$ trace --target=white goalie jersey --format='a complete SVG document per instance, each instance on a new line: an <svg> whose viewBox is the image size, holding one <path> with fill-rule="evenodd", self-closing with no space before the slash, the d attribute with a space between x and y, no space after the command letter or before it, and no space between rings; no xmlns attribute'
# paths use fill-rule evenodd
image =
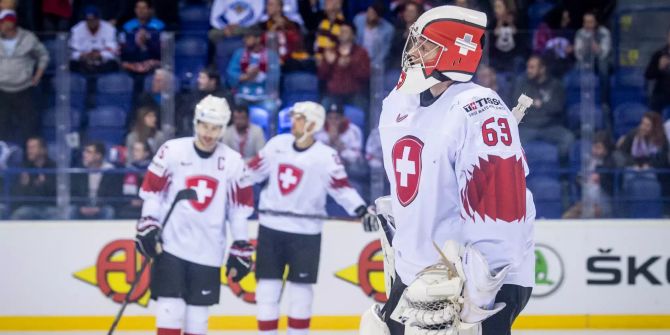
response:
<svg viewBox="0 0 670 335"><path fill-rule="evenodd" d="M256 157L249 162L247 170L251 181L258 183L267 179L267 184L261 192L259 207L259 223L271 229L298 234L317 234L321 232L323 222L319 219L264 214L261 210L320 216L326 216L326 200L328 194L352 216L357 208L366 204L349 182L345 170L335 150L318 141L303 151L294 147L294 137L289 134L281 134L272 138L259 153Z"/></svg>
<svg viewBox="0 0 670 335"><path fill-rule="evenodd" d="M384 101L379 125L386 172L391 185L392 211L396 226L396 232L392 242L395 252L395 267L403 283L412 283L419 271L437 262L439 257L431 242L441 246L448 240L455 240L463 244L471 244L485 256L491 270L498 270L510 263L511 269L504 282L529 287L534 286L534 262L533 224L535 213L532 195L526 188L525 177L529 172L521 146L515 118L496 93L489 89L469 83L454 83L429 106L421 107L419 94L410 95L392 91Z"/></svg>
<svg viewBox="0 0 670 335"><path fill-rule="evenodd" d="M200 157L195 149L193 136L168 141L161 146L149 167L139 194L144 201L142 212L142 218L150 217L161 223L177 192L185 188L193 188L197 193L197 199L177 203L162 236L165 251L190 262L215 267L221 266L227 246L225 221L229 221L233 240L248 240L247 218L253 213L253 189L248 185L242 185L245 166L240 154L219 142L214 152L207 158Z"/></svg>

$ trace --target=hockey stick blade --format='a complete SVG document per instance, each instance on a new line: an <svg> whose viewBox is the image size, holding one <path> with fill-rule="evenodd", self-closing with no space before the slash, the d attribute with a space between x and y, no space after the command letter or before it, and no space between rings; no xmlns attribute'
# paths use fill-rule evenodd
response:
<svg viewBox="0 0 670 335"><path fill-rule="evenodd" d="M114 332L130 300L130 297L133 293L151 260L149 257L145 257L142 263L140 270L136 273L136 277L124 299L123 303L112 324L107 334L108 335L112 335ZM189 188L180 190L176 195L163 221L162 226L164 230L168 221L177 203L183 200L193 200L197 199L197 194L195 190Z"/></svg>
<svg viewBox="0 0 670 335"><path fill-rule="evenodd" d="M183 200L193 200L197 199L197 193L194 189L190 188L186 189L183 189L178 192L175 197L175 202L177 202Z"/></svg>

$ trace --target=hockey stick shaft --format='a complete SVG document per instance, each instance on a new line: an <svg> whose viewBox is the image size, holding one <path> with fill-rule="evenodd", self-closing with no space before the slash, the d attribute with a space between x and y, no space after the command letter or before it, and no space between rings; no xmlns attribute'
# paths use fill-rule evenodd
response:
<svg viewBox="0 0 670 335"><path fill-rule="evenodd" d="M258 209L259 214L262 214L274 216L284 216L289 217L309 219L324 220L333 220L348 221L352 221L359 222L360 219L353 217L340 217L324 215L312 214L306 214L296 213L284 211L280 211L264 209Z"/></svg>
<svg viewBox="0 0 670 335"><path fill-rule="evenodd" d="M124 299L123 303L116 317L109 330L108 335L112 335L118 324L127 306L130 301L130 297L134 292L136 287L144 273L145 270L148 266L151 261L151 258L145 257L142 263L141 267L139 271L136 275L136 277Z"/></svg>
<svg viewBox="0 0 670 335"><path fill-rule="evenodd" d="M139 271L136 275L135 280L133 281L129 290L125 297L121 307L114 320L107 334L108 335L112 335L116 328L130 300L132 294L137 286L145 271L151 261L151 258L145 256ZM164 230L173 211L177 203L182 200L189 199L193 199L198 196L193 189L186 189L178 192L169 209L162 223L162 230Z"/></svg>

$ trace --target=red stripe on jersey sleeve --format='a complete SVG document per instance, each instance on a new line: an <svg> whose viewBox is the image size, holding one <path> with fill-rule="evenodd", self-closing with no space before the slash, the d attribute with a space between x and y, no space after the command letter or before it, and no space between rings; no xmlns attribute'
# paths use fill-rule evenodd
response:
<svg viewBox="0 0 670 335"><path fill-rule="evenodd" d="M330 186L334 189L344 188L351 187L350 182L349 184L348 178L340 178L342 179L334 178L335 177L331 178L331 182Z"/></svg>
<svg viewBox="0 0 670 335"><path fill-rule="evenodd" d="M252 207L254 206L254 199L253 188L249 186L250 187L243 187L235 186L235 190L232 193L232 198L231 200L234 204L247 206Z"/></svg>
<svg viewBox="0 0 670 335"><path fill-rule="evenodd" d="M160 192L165 189L168 180L167 176L160 177L149 170L146 175L142 184L142 190L146 192Z"/></svg>
<svg viewBox="0 0 670 335"><path fill-rule="evenodd" d="M262 159L263 160L258 154L252 158L247 164L250 169L255 170L259 169L262 163Z"/></svg>

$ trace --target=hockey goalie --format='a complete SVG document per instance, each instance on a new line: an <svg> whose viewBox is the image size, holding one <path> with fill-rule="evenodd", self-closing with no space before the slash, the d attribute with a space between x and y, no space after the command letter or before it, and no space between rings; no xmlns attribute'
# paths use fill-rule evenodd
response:
<svg viewBox="0 0 670 335"><path fill-rule="evenodd" d="M482 58L486 20L485 13L453 6L440 6L425 12L411 28L402 58L402 72L396 87L384 101L379 124L385 168L391 187L391 195L376 200L378 218L383 227L382 244L384 252L388 301L383 307L376 305L363 314L360 334L432 334L437 335L468 334L499 335L510 334L512 323L528 302L534 283L534 255L533 226L535 211L532 195L527 189L525 179L529 171L520 142L517 123L529 101L522 97L519 106L510 111L496 92L470 82Z"/></svg>

